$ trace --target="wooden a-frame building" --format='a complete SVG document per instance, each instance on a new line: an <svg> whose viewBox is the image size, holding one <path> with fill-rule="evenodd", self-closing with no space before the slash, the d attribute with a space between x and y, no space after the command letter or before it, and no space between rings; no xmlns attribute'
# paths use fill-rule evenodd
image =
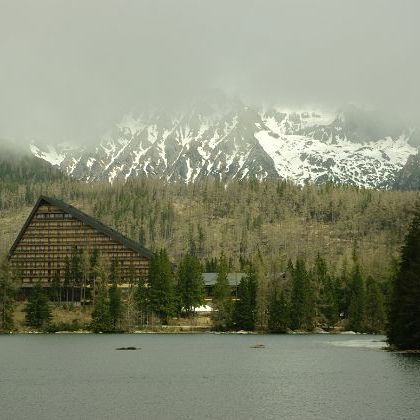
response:
<svg viewBox="0 0 420 420"><path fill-rule="evenodd" d="M41 196L38 200L11 248L8 255L10 263L17 271L22 281L22 288L31 288L38 281L48 288L57 272L61 282L64 282L65 267L66 257L70 258L75 247L79 250L86 250L90 256L96 250L103 256L109 260L116 259L122 267L120 271L122 283L126 283L134 276L148 276L149 262L153 254L138 243L129 239L118 232L72 206L54 198Z"/></svg>

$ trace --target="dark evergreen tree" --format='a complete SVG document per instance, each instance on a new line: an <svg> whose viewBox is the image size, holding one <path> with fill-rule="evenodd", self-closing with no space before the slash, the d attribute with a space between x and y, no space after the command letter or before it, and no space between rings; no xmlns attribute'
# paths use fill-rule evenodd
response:
<svg viewBox="0 0 420 420"><path fill-rule="evenodd" d="M118 284L120 281L120 273L119 264L117 260L113 259L111 263L110 276L111 287L109 289L109 309L112 326L115 331L121 318L123 313L123 308L120 289L118 288Z"/></svg>
<svg viewBox="0 0 420 420"><path fill-rule="evenodd" d="M80 254L80 263L81 283L80 298L80 302L86 303L87 298L87 294L91 291L87 288L90 282L90 258L88 250L84 247Z"/></svg>
<svg viewBox="0 0 420 420"><path fill-rule="evenodd" d="M289 327L290 323L290 303L287 297L285 290L276 288L272 293L269 308L269 312L268 327L270 332L277 333L286 333Z"/></svg>
<svg viewBox="0 0 420 420"><path fill-rule="evenodd" d="M179 301L179 304L182 309L188 316L192 314L193 310L204 303L204 285L202 271L202 267L197 257L190 255L186 255L180 263L177 275L177 293Z"/></svg>
<svg viewBox="0 0 420 420"><path fill-rule="evenodd" d="M369 276L366 281L366 288L365 311L365 327L366 331L372 333L376 333L383 332L385 328L385 313L384 298L381 289L378 284L372 276Z"/></svg>
<svg viewBox="0 0 420 420"><path fill-rule="evenodd" d="M315 260L314 268L312 273L316 295L316 304L317 318L328 327L335 325L339 317L339 311L338 282L336 278L333 278L329 272L326 260L318 254Z"/></svg>
<svg viewBox="0 0 420 420"><path fill-rule="evenodd" d="M70 260L70 274L71 294L71 298L73 303L75 300L75 289L79 287L79 298L80 296L80 287L82 283L81 260L81 254L79 249L75 246L73 248Z"/></svg>
<svg viewBox="0 0 420 420"><path fill-rule="evenodd" d="M92 320L91 327L94 332L109 332L113 330L113 324L110 312L110 307L109 303L107 287L106 283L102 282L97 285L97 290L94 308L92 314Z"/></svg>
<svg viewBox="0 0 420 420"><path fill-rule="evenodd" d="M212 301L213 307L213 318L215 327L219 329L224 329L229 328L232 322L233 301L231 295L231 289L228 280L228 264L223 253L222 254L219 261L217 278L213 290L213 297Z"/></svg>
<svg viewBox="0 0 420 420"><path fill-rule="evenodd" d="M51 313L49 304L47 296L44 291L39 281L33 288L27 304L25 309L26 315L26 321L27 325L38 328L45 327L49 324L51 317Z"/></svg>
<svg viewBox="0 0 420 420"><path fill-rule="evenodd" d="M119 284L121 281L121 275L120 264L118 260L114 258L111 261L110 271L109 276L109 283L114 284Z"/></svg>
<svg viewBox="0 0 420 420"><path fill-rule="evenodd" d="M399 271L393 282L393 289L389 314L389 322L387 333L389 343L396 348L401 349L420 349L420 202L418 202L416 208L415 213L403 246L401 252L401 259Z"/></svg>
<svg viewBox="0 0 420 420"><path fill-rule="evenodd" d="M213 273L218 271L218 262L217 258L213 258L209 259L206 259L205 264L205 272Z"/></svg>
<svg viewBox="0 0 420 420"><path fill-rule="evenodd" d="M303 259L298 258L294 267L288 267L292 269L292 283L291 306L291 329L302 329L309 330L313 328L315 299L313 288L307 271Z"/></svg>
<svg viewBox="0 0 420 420"><path fill-rule="evenodd" d="M332 327L339 321L339 317L340 281L338 277L334 277L329 274L327 277L322 289L321 298L322 305L321 312L328 327Z"/></svg>
<svg viewBox="0 0 420 420"><path fill-rule="evenodd" d="M351 275L349 289L349 299L348 322L348 327L352 330L358 332L363 332L365 327L365 290L363 278L360 269L359 264L355 262Z"/></svg>
<svg viewBox="0 0 420 420"><path fill-rule="evenodd" d="M348 270L348 263L346 257L344 259L340 274L336 281L337 281L337 289L338 303L338 307L340 318L348 318L348 314L350 299L350 291L349 286L350 278Z"/></svg>
<svg viewBox="0 0 420 420"><path fill-rule="evenodd" d="M237 300L234 305L233 320L235 327L239 329L251 331L255 329L256 319L256 305L257 283L257 276L254 267L250 265L246 276L242 278L238 287Z"/></svg>
<svg viewBox="0 0 420 420"><path fill-rule="evenodd" d="M6 259L0 264L0 331L9 331L13 329L14 323L13 315L15 306L15 301L17 289L15 277Z"/></svg>
<svg viewBox="0 0 420 420"><path fill-rule="evenodd" d="M173 276L171 264L167 255L166 251L162 249L159 253L157 253L151 258L150 263L149 275L150 289L149 295L150 299L150 310L160 318L162 322L167 323L169 318L175 314L176 308L174 276Z"/></svg>
<svg viewBox="0 0 420 420"><path fill-rule="evenodd" d="M118 324L121 319L123 311L123 307L121 297L121 292L118 288L117 284L113 283L109 290L109 309L112 326L115 331L118 327Z"/></svg>
<svg viewBox="0 0 420 420"><path fill-rule="evenodd" d="M144 276L139 276L137 286L135 293L135 304L139 317L140 324L143 325L148 324L148 321L150 309L150 297L149 295L150 289Z"/></svg>
<svg viewBox="0 0 420 420"><path fill-rule="evenodd" d="M326 260L320 256L319 252L315 259L314 267L311 274L313 278L314 284L316 291L316 302L317 306L321 309L323 302L323 297L324 288L328 280L328 269ZM320 313L316 315L321 315Z"/></svg>

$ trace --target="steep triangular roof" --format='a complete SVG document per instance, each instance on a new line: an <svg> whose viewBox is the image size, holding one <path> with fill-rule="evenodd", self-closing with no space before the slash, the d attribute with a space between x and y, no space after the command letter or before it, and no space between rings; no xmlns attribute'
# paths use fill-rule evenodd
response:
<svg viewBox="0 0 420 420"><path fill-rule="evenodd" d="M153 253L149 250L138 243L128 238L117 231L105 225L94 218L74 207L60 200L53 198L44 196L40 196L12 246L8 254L9 258L13 255L14 251L35 214L41 204L49 204L58 208L67 213L71 214L74 218L79 220L98 231L110 237L124 246L145 257L152 258Z"/></svg>

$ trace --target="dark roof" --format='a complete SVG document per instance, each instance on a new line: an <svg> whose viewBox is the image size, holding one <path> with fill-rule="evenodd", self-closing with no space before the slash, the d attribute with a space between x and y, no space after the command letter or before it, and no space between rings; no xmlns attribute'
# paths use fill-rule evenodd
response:
<svg viewBox="0 0 420 420"><path fill-rule="evenodd" d="M153 254L152 252L136 242L126 237L117 231L105 225L92 217L72 206L60 200L44 196L40 196L28 218L11 248L8 255L11 256L40 205L44 203L52 205L59 208L63 211L72 215L74 218L79 220L100 232L110 237L124 246L143 256L150 258Z"/></svg>
<svg viewBox="0 0 420 420"><path fill-rule="evenodd" d="M228 282L230 286L238 286L242 278L246 276L246 274L244 273L228 273ZM216 282L218 273L203 273L203 277L204 285L207 286L214 286Z"/></svg>

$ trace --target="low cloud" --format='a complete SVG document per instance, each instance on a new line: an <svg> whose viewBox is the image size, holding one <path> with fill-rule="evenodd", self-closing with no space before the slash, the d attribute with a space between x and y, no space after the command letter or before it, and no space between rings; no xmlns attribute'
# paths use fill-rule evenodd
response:
<svg viewBox="0 0 420 420"><path fill-rule="evenodd" d="M420 11L420 3L416 1L355 0L348 2L333 0L248 1L244 0L213 1L180 0L176 1L97 0L68 2L63 0L13 1L0 0L0 136L25 141L35 138L39 140L84 142L95 140L126 113L150 106L175 106L200 96L207 90L216 89L241 97L246 102L265 105L336 107L350 102L394 112L404 119L419 122L418 106L420 97L420 56L418 50L420 31L417 21Z"/></svg>

